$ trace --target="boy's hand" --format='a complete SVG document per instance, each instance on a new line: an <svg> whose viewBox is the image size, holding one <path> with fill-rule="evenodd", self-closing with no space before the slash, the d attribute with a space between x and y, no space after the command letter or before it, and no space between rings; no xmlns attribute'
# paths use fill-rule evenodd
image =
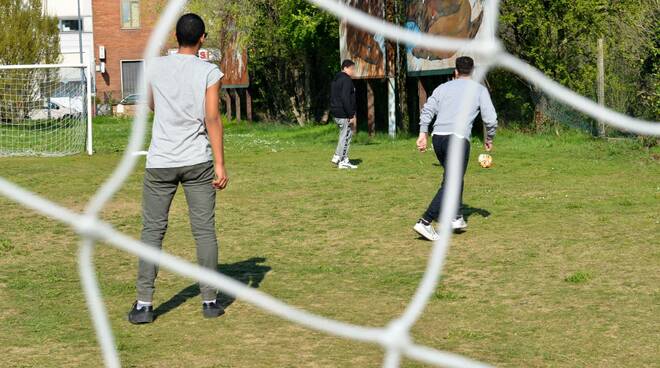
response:
<svg viewBox="0 0 660 368"><path fill-rule="evenodd" d="M487 152L489 152L491 151L493 147L493 143L492 140L489 140L487 139L484 144L484 147Z"/></svg>
<svg viewBox="0 0 660 368"><path fill-rule="evenodd" d="M221 190L225 189L228 183L229 179L225 168L224 165L220 165L215 167L215 173L216 177L213 181L212 186L217 190Z"/></svg>
<svg viewBox="0 0 660 368"><path fill-rule="evenodd" d="M421 133L420 132L419 137L416 142L417 148L420 152L425 152L427 148L427 134L425 133Z"/></svg>

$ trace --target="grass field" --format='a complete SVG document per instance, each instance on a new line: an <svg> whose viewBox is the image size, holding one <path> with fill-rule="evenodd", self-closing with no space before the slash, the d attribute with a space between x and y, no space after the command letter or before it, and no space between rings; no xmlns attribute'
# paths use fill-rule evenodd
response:
<svg viewBox="0 0 660 368"><path fill-rule="evenodd" d="M660 286L660 151L643 149L633 141L601 142L573 132L534 136L504 130L496 141L494 169L480 169L475 161L480 147L475 140L465 186L469 231L456 237L449 252L443 280L412 335L417 342L505 367L659 367ZM417 238L411 228L436 190L441 171L431 153L416 153L414 140L358 137L351 156L363 162L356 172L335 171L329 163L335 140L335 127L289 128L230 124L227 130L227 157L231 186L219 195L217 215L221 254L220 271L296 306L328 317L371 326L382 326L402 312L420 280L431 245ZM123 363L127 367L380 367L383 354L378 348L309 331L271 316L245 303L224 298L228 312L218 320L202 320L197 287L189 280L162 269L155 301L158 318L153 325L131 326L125 316L133 300L137 258L102 245L97 252L97 270ZM83 298L77 272L77 237L67 228L0 197L0 367L91 367L101 365L100 353ZM114 168L125 144L130 122L105 118L95 122L96 154L56 158L0 158L0 175L64 205L79 210ZM138 169L103 213L103 217L121 231L137 237L141 228L140 207L142 169ZM194 260L194 249L183 194L177 193L164 249L188 260ZM407 360L404 367L423 367Z"/></svg>

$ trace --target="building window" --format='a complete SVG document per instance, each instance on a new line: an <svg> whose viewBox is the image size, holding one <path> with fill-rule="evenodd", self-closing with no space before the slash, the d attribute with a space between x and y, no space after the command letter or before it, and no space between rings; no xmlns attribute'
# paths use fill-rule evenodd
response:
<svg viewBox="0 0 660 368"><path fill-rule="evenodd" d="M138 90L139 79L143 72L143 61L139 60L123 61L122 59L121 64L121 73L122 95L124 98L130 95L136 94Z"/></svg>
<svg viewBox="0 0 660 368"><path fill-rule="evenodd" d="M121 27L125 29L135 29L140 28L140 0L121 0Z"/></svg>
<svg viewBox="0 0 660 368"><path fill-rule="evenodd" d="M79 19L60 19L59 22L59 31L62 32L78 32L81 28L81 24Z"/></svg>

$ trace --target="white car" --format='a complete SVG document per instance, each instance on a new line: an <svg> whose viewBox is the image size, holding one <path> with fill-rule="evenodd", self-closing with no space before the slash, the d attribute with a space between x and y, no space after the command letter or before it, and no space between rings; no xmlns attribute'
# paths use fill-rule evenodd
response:
<svg viewBox="0 0 660 368"><path fill-rule="evenodd" d="M60 120L64 119L75 118L79 116L80 112L70 108L64 107L58 104L51 101L52 102L45 102L42 108L36 109L29 112L28 116L30 120Z"/></svg>
<svg viewBox="0 0 660 368"><path fill-rule="evenodd" d="M66 97L50 97L50 101L62 107L71 109L77 112L83 112L83 96L78 96L70 97Z"/></svg>

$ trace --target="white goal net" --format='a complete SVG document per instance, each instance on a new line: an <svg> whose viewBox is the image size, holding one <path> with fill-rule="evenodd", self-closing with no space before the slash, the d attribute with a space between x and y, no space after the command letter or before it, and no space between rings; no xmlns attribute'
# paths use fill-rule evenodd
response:
<svg viewBox="0 0 660 368"><path fill-rule="evenodd" d="M122 160L111 176L93 197L83 213L77 213L26 190L0 177L0 193L25 206L64 223L76 231L83 239L80 245L79 264L83 287L106 367L120 367L120 360L96 276L93 260L94 244L100 241L185 276L218 288L223 292L256 306L269 313L311 329L348 339L378 345L384 349L383 367L390 368L399 367L404 358L446 367L484 367L488 365L449 352L445 352L415 343L410 331L423 312L438 283L451 238L450 216L457 211L460 186L460 167L463 157L459 146L455 143L450 147L447 186L440 218L440 239L435 242L429 256L425 273L409 305L386 326L372 327L352 324L317 315L287 304L274 297L247 286L225 275L205 269L164 252L160 252L124 234L99 218L100 212L133 172L139 157L132 153L140 150L144 141L148 112L147 105L139 105L133 126L131 136ZM549 96L611 126L640 134L660 136L660 123L635 119L602 107L551 80L530 65L503 50L496 37L498 7L499 1L485 1L489 16L486 22L491 38L487 40L468 41L416 33L367 15L335 0L308 0L320 7L356 26L389 39L434 50L465 50L481 56L488 63L476 74L475 79L482 79L490 67L496 66L505 68L534 84ZM176 20L186 4L187 0L170 0L164 10L145 51L144 59L148 60L157 56ZM146 92L146 81L141 81L141 93ZM463 113L456 121L466 120L467 113ZM476 89L466 93L477 93Z"/></svg>
<svg viewBox="0 0 660 368"><path fill-rule="evenodd" d="M0 156L60 156L80 153L86 151L91 154L91 144L90 115L89 80L87 67L78 65L2 65L0 69Z"/></svg>

